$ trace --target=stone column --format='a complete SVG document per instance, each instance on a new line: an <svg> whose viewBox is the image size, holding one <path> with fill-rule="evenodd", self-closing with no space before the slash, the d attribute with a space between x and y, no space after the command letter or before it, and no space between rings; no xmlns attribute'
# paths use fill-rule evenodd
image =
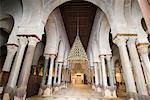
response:
<svg viewBox="0 0 150 100"><path fill-rule="evenodd" d="M7 45L7 54L4 65L2 71L4 71L9 72L10 70L13 59L17 51L18 47L15 45Z"/></svg>
<svg viewBox="0 0 150 100"><path fill-rule="evenodd" d="M148 87L148 91L150 95L150 61L148 55L148 44L139 44L138 46L138 50L140 54L140 58L143 64L144 74L145 72L146 82Z"/></svg>
<svg viewBox="0 0 150 100"><path fill-rule="evenodd" d="M62 64L64 64L60 62L59 64L59 68L58 79L58 85L62 84L61 83L61 79L62 71Z"/></svg>
<svg viewBox="0 0 150 100"><path fill-rule="evenodd" d="M127 50L126 46L126 42L128 38L129 37L122 36L118 36L114 39L114 43L116 43L119 49L120 57L122 65L123 73L123 75L125 82L127 94L127 96L130 96L127 98L133 98L137 92L136 90L135 83L133 75L131 66Z"/></svg>
<svg viewBox="0 0 150 100"><path fill-rule="evenodd" d="M106 55L107 69L108 67L109 80L110 86L114 87L114 81L113 70L111 64L111 59L112 55Z"/></svg>
<svg viewBox="0 0 150 100"><path fill-rule="evenodd" d="M98 66L97 62L94 62L94 66L95 76L95 85L98 86L99 85L99 81L98 74L99 76L98 71Z"/></svg>
<svg viewBox="0 0 150 100"><path fill-rule="evenodd" d="M45 57L44 66L43 75L42 79L41 84L38 95L42 95L43 91L45 87L46 80L46 76L48 67L49 59L49 55L44 55Z"/></svg>
<svg viewBox="0 0 150 100"><path fill-rule="evenodd" d="M49 72L47 85L53 86L52 85L52 76L54 64L54 60L56 56L54 55L50 55L50 60L51 58L50 62L51 60L50 65Z"/></svg>
<svg viewBox="0 0 150 100"><path fill-rule="evenodd" d="M102 55L100 57L102 65L102 73L103 85L104 87L108 86L107 79L106 69L105 62L105 57L106 56Z"/></svg>
<svg viewBox="0 0 150 100"><path fill-rule="evenodd" d="M99 72L99 83L101 87L102 85L102 81L103 83L102 78L102 73L101 62L98 62Z"/></svg>
<svg viewBox="0 0 150 100"><path fill-rule="evenodd" d="M30 74L31 67L33 58L36 45L38 41L38 39L34 37L28 37L28 41L29 41L27 50L24 60L22 68L20 74L18 83L18 87L16 91L16 94L15 99L18 100L18 99L21 100L26 97L26 93L27 85Z"/></svg>
<svg viewBox="0 0 150 100"><path fill-rule="evenodd" d="M52 93L52 76L54 63L54 60L56 56L52 54L51 56L50 54L50 65L48 78L47 85L47 87L44 91L43 96L50 96Z"/></svg>
<svg viewBox="0 0 150 100"><path fill-rule="evenodd" d="M91 74L92 82L92 86L94 83L94 68L95 70L94 66L91 66Z"/></svg>
<svg viewBox="0 0 150 100"><path fill-rule="evenodd" d="M58 69L58 63L57 61L55 65L55 69L54 80L54 85L56 86L57 73Z"/></svg>
<svg viewBox="0 0 150 100"><path fill-rule="evenodd" d="M12 93L13 90L16 86L17 81L21 65L25 49L25 48L27 44L27 42L28 42L26 37L19 37L19 48L16 55L12 68L10 74L7 85L6 86L4 93L3 100L6 100L6 98L9 100L8 97L9 99L9 94Z"/></svg>
<svg viewBox="0 0 150 100"><path fill-rule="evenodd" d="M143 95L148 95L148 94L146 86L144 77L142 69L139 58L137 50L135 43L136 42L136 38L134 37L131 38L130 37L127 43L127 44L129 51L130 56L133 67L133 72L134 70L136 84L138 92L138 94Z"/></svg>

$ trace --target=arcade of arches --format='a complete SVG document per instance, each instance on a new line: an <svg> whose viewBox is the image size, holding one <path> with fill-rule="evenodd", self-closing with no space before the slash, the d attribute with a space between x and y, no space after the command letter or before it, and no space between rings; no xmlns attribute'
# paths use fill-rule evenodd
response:
<svg viewBox="0 0 150 100"><path fill-rule="evenodd" d="M12 0L1 0L0 27L0 98L3 100L49 100L94 100L117 99L124 100L150 100L150 49L149 45L150 37L149 38L150 30L150 0ZM83 63L79 62L73 63L67 57L75 57L75 53L79 53L76 58L80 57L82 58L87 57L87 61ZM80 43L74 43L75 39L79 39ZM72 47L76 48L74 51ZM75 44L79 45L74 46Z"/></svg>

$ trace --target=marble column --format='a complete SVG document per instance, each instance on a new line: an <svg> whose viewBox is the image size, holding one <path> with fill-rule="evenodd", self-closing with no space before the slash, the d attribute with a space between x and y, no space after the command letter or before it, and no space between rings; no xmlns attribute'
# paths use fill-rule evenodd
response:
<svg viewBox="0 0 150 100"><path fill-rule="evenodd" d="M105 56L104 55L100 55L101 62L102 66L102 73L103 85L104 87L108 86L107 79L106 69L105 62Z"/></svg>
<svg viewBox="0 0 150 100"><path fill-rule="evenodd" d="M113 73L114 79L114 84L116 87L116 83L115 74L115 65L114 58L112 56L111 62L112 66L111 64Z"/></svg>
<svg viewBox="0 0 150 100"><path fill-rule="evenodd" d="M94 66L95 78L95 85L98 86L99 85L99 81L98 74L99 76L98 71L98 66L97 62L94 62Z"/></svg>
<svg viewBox="0 0 150 100"><path fill-rule="evenodd" d="M52 76L54 64L54 60L56 56L54 55L50 55L50 62L51 60L50 65L49 72L47 85L53 86L52 85Z"/></svg>
<svg viewBox="0 0 150 100"><path fill-rule="evenodd" d="M117 45L119 49L120 57L122 65L123 73L123 77L125 81L126 89L128 98L133 98L136 94L137 93L134 79L131 66L127 50L126 46L126 42L128 38L129 37L122 36L118 36L114 39L114 43L117 44Z"/></svg>
<svg viewBox="0 0 150 100"><path fill-rule="evenodd" d="M27 85L30 74L31 67L34 54L35 48L38 41L39 43L39 40L35 37L28 37L28 41L29 41L27 50L24 60L22 68L20 73L19 80L17 85L18 87L16 91L16 94L15 99L19 99L21 100L26 97L26 93Z"/></svg>
<svg viewBox="0 0 150 100"><path fill-rule="evenodd" d="M144 72L146 79L146 81L148 89L149 95L150 93L150 61L148 55L148 45L146 44L142 44L137 47L139 52L141 61L142 61Z"/></svg>
<svg viewBox="0 0 150 100"><path fill-rule="evenodd" d="M94 66L91 66L91 74L92 82L92 86L94 83L94 68L95 70Z"/></svg>
<svg viewBox="0 0 150 100"><path fill-rule="evenodd" d="M25 48L27 44L27 42L28 42L26 37L19 37L19 46L15 59L9 76L8 82L5 89L3 99L5 100L5 98L9 98L9 94L12 93L13 90L16 86L17 81L21 65L25 49Z"/></svg>
<svg viewBox="0 0 150 100"><path fill-rule="evenodd" d="M2 71L4 71L9 72L10 70L13 59L17 51L18 47L15 45L7 45L7 54L4 65L2 69Z"/></svg>
<svg viewBox="0 0 150 100"><path fill-rule="evenodd" d="M45 87L46 79L47 72L49 61L49 55L44 55L45 58L44 65L43 75L40 87L38 95L42 95L43 91Z"/></svg>
<svg viewBox="0 0 150 100"><path fill-rule="evenodd" d="M135 78L136 84L138 92L138 94L143 95L148 95L147 89L146 86L144 77L142 69L139 58L137 50L135 43L136 42L136 38L135 37L129 38L128 42L127 43L127 44L129 51L130 56L132 65L133 65L133 69L135 76L134 74Z"/></svg>
<svg viewBox="0 0 150 100"><path fill-rule="evenodd" d="M57 61L55 65L55 69L54 80L54 84L56 87L56 82L57 76L58 72L57 74L58 68L58 63Z"/></svg>
<svg viewBox="0 0 150 100"><path fill-rule="evenodd" d="M53 70L54 64L54 60L56 56L52 54L50 56L50 65L48 77L47 84L46 83L47 87L44 91L43 96L50 96L52 93L52 89L53 91L52 86L52 80Z"/></svg>
<svg viewBox="0 0 150 100"><path fill-rule="evenodd" d="M58 80L58 85L61 85L61 79L62 71L62 67L63 63L61 62L59 63L59 67Z"/></svg>
<svg viewBox="0 0 150 100"><path fill-rule="evenodd" d="M49 59L49 55L44 55L45 59L44 64L43 77L42 78L41 85L45 85L46 81L47 69L48 69Z"/></svg>
<svg viewBox="0 0 150 100"><path fill-rule="evenodd" d="M101 62L98 62L99 72L99 83L102 87L102 81L103 83L102 78L102 67L101 69L102 65L101 67Z"/></svg>
<svg viewBox="0 0 150 100"><path fill-rule="evenodd" d="M114 87L114 81L113 70L111 64L111 59L112 55L106 55L106 61L108 70L109 80L110 86Z"/></svg>

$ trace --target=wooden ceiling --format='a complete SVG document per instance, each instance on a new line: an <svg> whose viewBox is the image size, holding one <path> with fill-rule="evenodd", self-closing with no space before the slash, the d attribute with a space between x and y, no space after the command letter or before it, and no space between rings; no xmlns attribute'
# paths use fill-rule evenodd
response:
<svg viewBox="0 0 150 100"><path fill-rule="evenodd" d="M63 4L60 6L60 10L62 15L66 30L70 44L71 47L75 39L77 31L77 18L79 22L79 33L80 33L79 35L83 45L86 50L87 48L88 42L90 35L94 19L97 7L91 3L81 0L76 0L74 2L74 0Z"/></svg>

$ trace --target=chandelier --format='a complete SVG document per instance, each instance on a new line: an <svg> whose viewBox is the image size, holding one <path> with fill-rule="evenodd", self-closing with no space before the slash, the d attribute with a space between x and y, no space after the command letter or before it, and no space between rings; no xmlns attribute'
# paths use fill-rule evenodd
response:
<svg viewBox="0 0 150 100"><path fill-rule="evenodd" d="M69 53L67 60L71 63L86 63L88 61L86 53L81 41L79 35L79 25L78 14L77 16L77 35L74 42L72 47Z"/></svg>
<svg viewBox="0 0 150 100"><path fill-rule="evenodd" d="M84 63L88 61L88 59L84 48L82 44L78 33L77 35L74 42L69 54L67 60L72 63Z"/></svg>

